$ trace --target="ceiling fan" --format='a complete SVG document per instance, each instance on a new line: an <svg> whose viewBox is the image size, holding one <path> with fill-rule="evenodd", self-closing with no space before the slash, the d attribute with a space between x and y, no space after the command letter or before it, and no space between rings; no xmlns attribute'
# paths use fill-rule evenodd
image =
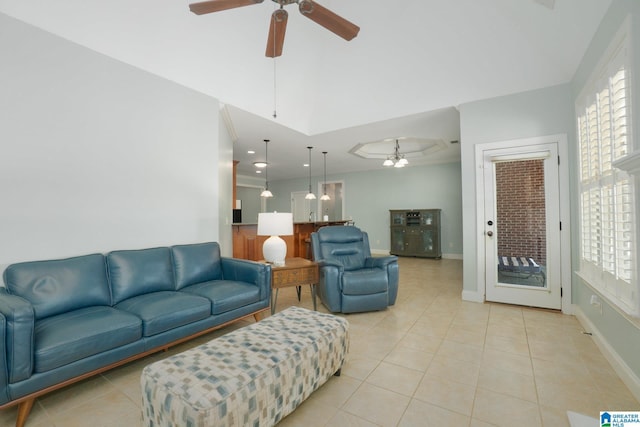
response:
<svg viewBox="0 0 640 427"><path fill-rule="evenodd" d="M272 14L265 56L274 58L281 55L283 47L288 15L283 6L293 3L297 3L301 14L348 41L356 37L360 29L358 26L343 18L312 0L271 0L280 5L280 9L275 10ZM188 5L191 11L198 15L216 12L239 7L262 3L264 0L210 0Z"/></svg>

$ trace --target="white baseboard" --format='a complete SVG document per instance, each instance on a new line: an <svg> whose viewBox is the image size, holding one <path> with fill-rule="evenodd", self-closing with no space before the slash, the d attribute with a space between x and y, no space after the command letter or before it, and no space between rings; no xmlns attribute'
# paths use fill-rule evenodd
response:
<svg viewBox="0 0 640 427"><path fill-rule="evenodd" d="M386 255L390 255L390 254L389 250L377 249L373 249L372 247L371 252L371 254L374 255L380 255L384 256Z"/></svg>
<svg viewBox="0 0 640 427"><path fill-rule="evenodd" d="M574 314L585 330L591 332L594 341L602 353L612 366L621 379L629 389L636 399L640 401L640 379L611 346L603 335L584 313L579 306L573 304L573 311Z"/></svg>
<svg viewBox="0 0 640 427"><path fill-rule="evenodd" d="M484 303L484 294L481 293L477 291L473 291L463 290L462 293L462 300L465 301Z"/></svg>
<svg viewBox="0 0 640 427"><path fill-rule="evenodd" d="M567 415L571 427L595 427L599 425L599 420L595 418L589 417L582 414L576 413L571 411L567 411Z"/></svg>
<svg viewBox="0 0 640 427"><path fill-rule="evenodd" d="M460 260L464 259L462 254L448 253L443 253L442 256L443 259L455 259ZM388 255L390 254L389 250L379 249L371 249L372 256L373 255Z"/></svg>

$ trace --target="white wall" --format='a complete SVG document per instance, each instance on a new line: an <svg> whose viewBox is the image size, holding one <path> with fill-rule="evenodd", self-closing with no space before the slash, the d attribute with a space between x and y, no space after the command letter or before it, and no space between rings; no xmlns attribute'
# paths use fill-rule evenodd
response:
<svg viewBox="0 0 640 427"><path fill-rule="evenodd" d="M220 204L227 202L219 198L219 162L232 155L219 153L218 104L216 100L122 63L0 14L0 269L16 261L56 258L110 250L215 240L219 237Z"/></svg>
<svg viewBox="0 0 640 427"><path fill-rule="evenodd" d="M217 148L219 154L218 163L219 168L216 179L218 183L217 190L217 197L212 198L217 202L219 215L218 226L218 236L216 240L220 244L222 256L231 257L233 253L232 230L231 231L232 216L232 212L234 204L233 197L233 141L225 125L221 112L218 117L219 131L218 147Z"/></svg>
<svg viewBox="0 0 640 427"><path fill-rule="evenodd" d="M376 170L343 174L327 175L327 181L344 181L344 195L345 219L355 220L355 225L368 232L372 251L388 252L390 248L390 209L442 209L441 238L443 257L459 258L462 253L462 228L461 179L460 162L417 166L410 166L401 169L380 167ZM274 197L267 202L267 211L291 211L291 192L308 190L308 179L301 178L292 180L270 182L269 185ZM317 191L318 183L322 181L323 177L312 177L312 188ZM317 203L311 211L317 212Z"/></svg>

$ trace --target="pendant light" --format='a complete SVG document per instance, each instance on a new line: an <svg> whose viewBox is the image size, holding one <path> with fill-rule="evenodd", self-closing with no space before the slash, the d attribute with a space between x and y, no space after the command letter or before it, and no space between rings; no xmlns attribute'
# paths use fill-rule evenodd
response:
<svg viewBox="0 0 640 427"><path fill-rule="evenodd" d="M259 195L262 197L268 198L273 197L273 195L269 189L268 186L268 157L267 159L268 151L268 145L269 139L264 139L265 145L265 190Z"/></svg>
<svg viewBox="0 0 640 427"><path fill-rule="evenodd" d="M313 147L312 146L308 146L309 154L309 161L308 165L309 169L309 184L308 193L305 197L305 199L310 200L315 200L316 198L315 194L312 192L311 179L311 151Z"/></svg>
<svg viewBox="0 0 640 427"><path fill-rule="evenodd" d="M323 194L320 199L322 201L326 201L331 200L330 196L327 195L326 190L326 156L327 152L325 151L323 151L324 161L324 179L323 190Z"/></svg>

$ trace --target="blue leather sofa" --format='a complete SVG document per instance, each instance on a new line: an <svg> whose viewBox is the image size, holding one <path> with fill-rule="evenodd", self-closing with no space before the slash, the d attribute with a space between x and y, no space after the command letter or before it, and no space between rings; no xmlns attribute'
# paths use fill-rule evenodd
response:
<svg viewBox="0 0 640 427"><path fill-rule="evenodd" d="M104 254L94 254L65 259L17 263L6 268L3 278L6 288L0 288L0 341L3 345L0 352L0 409L19 404L17 426L24 424L36 397L50 391L221 327L233 321L250 316L259 320L261 312L270 306L271 278L270 266L252 261L221 257L218 242L134 250L120 250Z"/></svg>
<svg viewBox="0 0 640 427"><path fill-rule="evenodd" d="M398 258L393 256L372 257L367 233L354 226L326 226L311 234L313 258L319 265L319 276L318 293L323 304L332 312L349 313L382 310L395 303L397 297L399 277Z"/></svg>

